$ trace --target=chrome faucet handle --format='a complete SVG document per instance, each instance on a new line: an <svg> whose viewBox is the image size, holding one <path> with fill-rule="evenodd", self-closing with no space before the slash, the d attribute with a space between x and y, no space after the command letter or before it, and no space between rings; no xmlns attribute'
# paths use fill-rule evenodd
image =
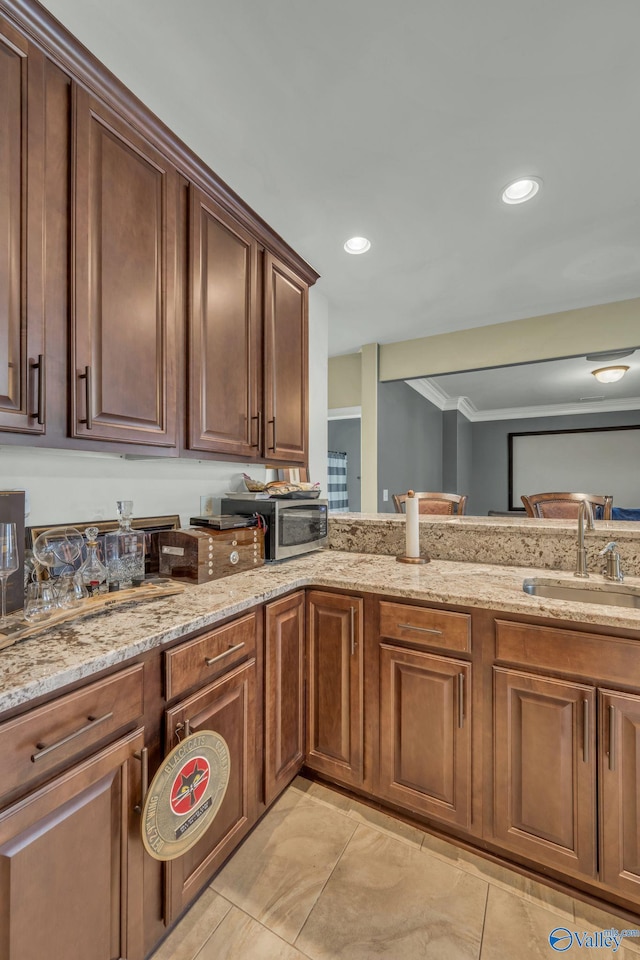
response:
<svg viewBox="0 0 640 960"><path fill-rule="evenodd" d="M617 549L617 542L611 541L599 552L599 556L604 556L606 561L602 571L605 579L616 582L622 582L624 578L621 568L620 559L620 555Z"/></svg>

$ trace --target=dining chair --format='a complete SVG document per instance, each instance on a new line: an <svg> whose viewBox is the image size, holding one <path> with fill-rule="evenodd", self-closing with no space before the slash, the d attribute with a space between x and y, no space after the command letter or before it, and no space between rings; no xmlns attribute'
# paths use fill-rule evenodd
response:
<svg viewBox="0 0 640 960"><path fill-rule="evenodd" d="M416 492L415 496L418 500L418 509L420 514L433 515L463 515L466 509L467 495L463 495L435 492ZM393 494L393 500L396 512L405 513L404 505L407 499L408 494Z"/></svg>
<svg viewBox="0 0 640 960"><path fill-rule="evenodd" d="M528 516L532 518L568 519L574 519L578 517L578 509L580 501L587 501L591 506L594 518L607 520L611 519L612 504L613 496L605 495L594 495L582 493L554 492L547 492L538 494L522 495L521 499L525 507Z"/></svg>

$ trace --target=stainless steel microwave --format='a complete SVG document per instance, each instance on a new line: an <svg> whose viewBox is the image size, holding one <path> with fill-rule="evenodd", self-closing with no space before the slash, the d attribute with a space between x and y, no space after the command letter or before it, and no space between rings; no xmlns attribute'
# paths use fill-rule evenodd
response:
<svg viewBox="0 0 640 960"><path fill-rule="evenodd" d="M265 561L272 562L303 554L326 546L328 542L328 505L326 500L314 499L285 499L255 500L228 498L221 500L221 510L223 514L260 515L265 521Z"/></svg>

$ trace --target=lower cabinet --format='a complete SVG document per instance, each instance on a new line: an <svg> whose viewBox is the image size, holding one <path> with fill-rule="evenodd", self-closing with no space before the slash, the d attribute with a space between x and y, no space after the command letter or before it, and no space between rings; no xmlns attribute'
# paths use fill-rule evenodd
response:
<svg viewBox="0 0 640 960"><path fill-rule="evenodd" d="M264 664L265 688L264 795L264 801L268 806L294 777L304 763L305 705L305 591L299 592L269 604L265 607L265 659Z"/></svg>
<svg viewBox="0 0 640 960"><path fill-rule="evenodd" d="M600 861L601 879L608 886L640 902L640 695L601 689L599 695L600 762L599 768L600 812Z"/></svg>
<svg viewBox="0 0 640 960"><path fill-rule="evenodd" d="M494 667L494 836L501 845L538 863L556 868L566 873L589 877L596 877L596 690L591 686Z"/></svg>
<svg viewBox="0 0 640 960"><path fill-rule="evenodd" d="M186 731L210 730L220 734L226 740L230 754L230 778L226 793L216 817L200 841L179 858L166 864L166 922L172 923L211 877L255 821L257 804L256 790L255 747L256 720L255 689L256 661L250 660L180 702L166 712L165 753L173 748Z"/></svg>
<svg viewBox="0 0 640 960"><path fill-rule="evenodd" d="M409 650L381 642L379 649L380 669L380 749L377 794L410 810L467 828L471 823L471 723L469 713L471 698L471 665L467 662L426 652Z"/></svg>
<svg viewBox="0 0 640 960"><path fill-rule="evenodd" d="M359 597L311 591L307 595L307 748L306 763L308 767L341 783L360 786L363 780L363 600Z"/></svg>
<svg viewBox="0 0 640 960"><path fill-rule="evenodd" d="M142 911L142 849L139 814L134 809L141 801L140 763L133 757L145 746L143 732L139 729L67 771L0 814L0 960L42 960L47 957L69 960L141 960L144 954Z"/></svg>

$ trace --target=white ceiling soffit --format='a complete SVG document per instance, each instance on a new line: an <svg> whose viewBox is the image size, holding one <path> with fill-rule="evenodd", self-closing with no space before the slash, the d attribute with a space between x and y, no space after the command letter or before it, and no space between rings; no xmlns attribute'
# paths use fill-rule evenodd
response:
<svg viewBox="0 0 640 960"><path fill-rule="evenodd" d="M353 407L333 408L329 409L328 414L328 420L355 419L361 419L362 411L361 406L351 406Z"/></svg>
<svg viewBox="0 0 640 960"><path fill-rule="evenodd" d="M499 420L640 410L640 354L637 350L619 361L630 367L627 374L615 384L599 384L592 375L592 370L611 364L601 356L589 361L580 357L449 374L405 382L441 410L459 410L471 421Z"/></svg>
<svg viewBox="0 0 640 960"><path fill-rule="evenodd" d="M159 0L48 0L43 3L321 274L319 288L330 304L329 353L350 353L367 343L386 343L640 296L640 178L637 174L640 139L638 115L640 6L637 0L544 0L534 5L512 0L347 0L268 0L187 0L186 4ZM502 188L514 178L541 176L543 187L532 201L509 207L500 200ZM355 234L369 237L372 249L363 256L348 256L342 244Z"/></svg>

